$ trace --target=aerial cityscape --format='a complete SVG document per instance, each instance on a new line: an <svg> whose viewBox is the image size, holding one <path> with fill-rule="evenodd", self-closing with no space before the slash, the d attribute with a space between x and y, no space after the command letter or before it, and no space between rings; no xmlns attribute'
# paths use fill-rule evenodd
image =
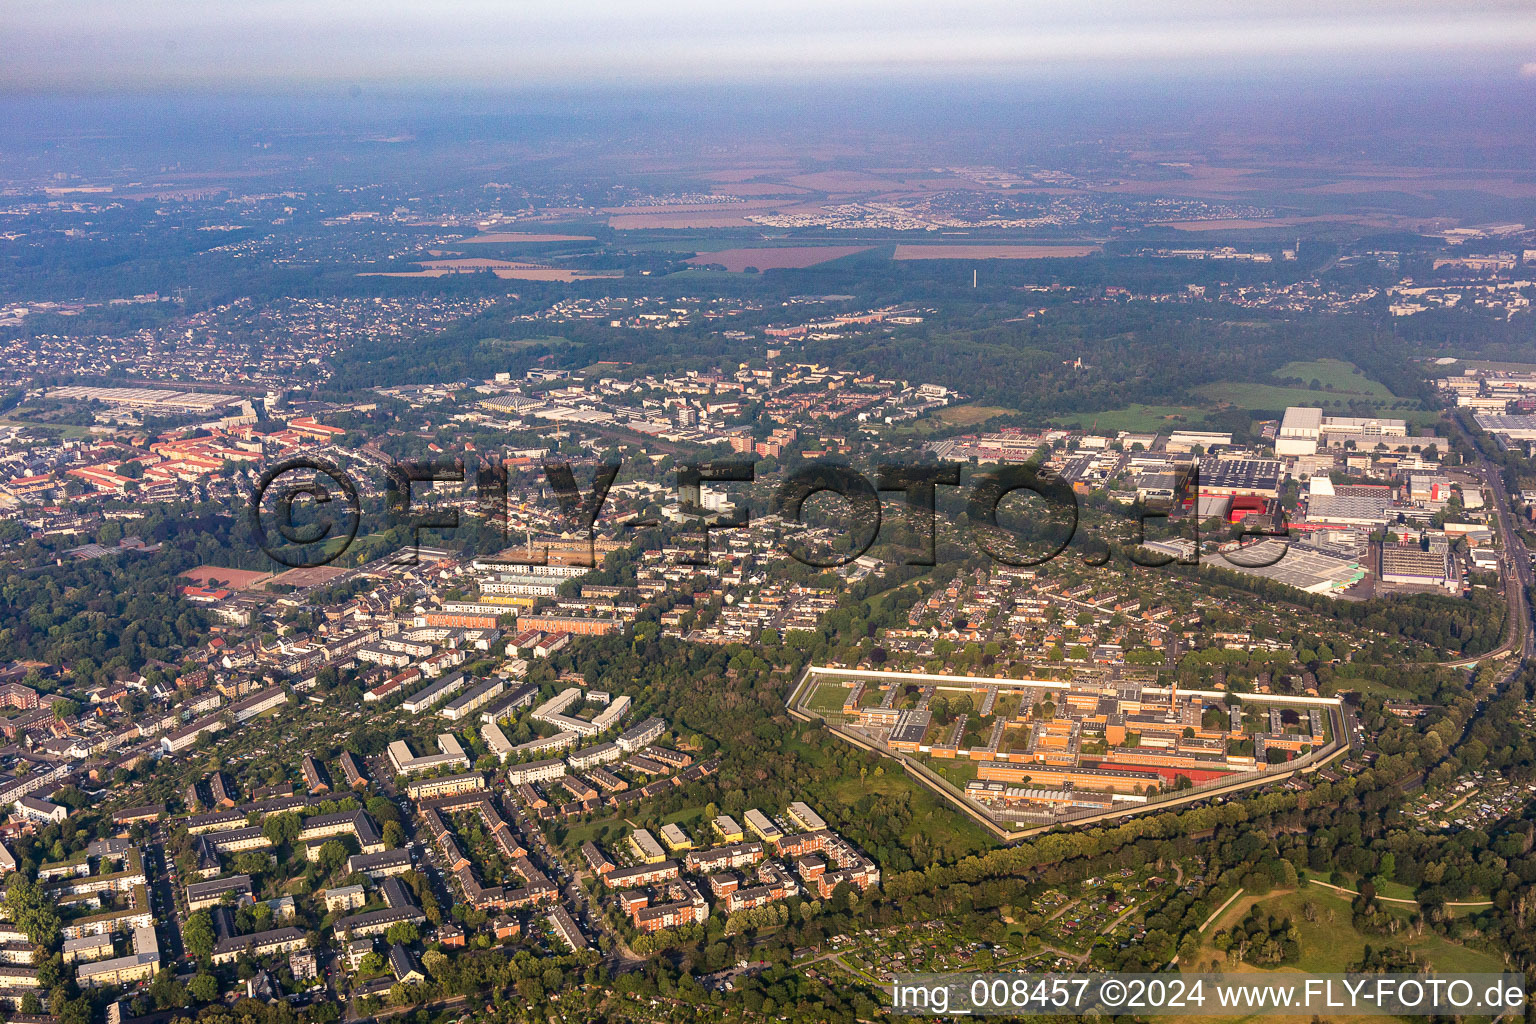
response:
<svg viewBox="0 0 1536 1024"><path fill-rule="evenodd" d="M908 3L898 30L864 4L727 11L709 23L585 2L540 16L448 3L438 22L398 9L331 50L274 35L290 16L317 34L374 17L350 3L307 15L261 0L248 17L172 3L160 27L94 0L67 13L28 0L17 10L18 65L0 75L0 1020L29 1024L865 1021L1001 1011L985 979L1389 976L1536 978L1536 318L1535 23L1528 11L1476 3L1456 20L1406 0L1347 17L1297 3L1236 15L1166 0L1128 17L1059 9L1028 39L1000 4L964 4L970 27ZM962 1010L912 979L965 978ZM1382 1006L1291 1015L1313 1021L1411 1013ZM1083 1015L1039 996L1013 1017ZM1530 1019L1516 1003L1458 1019Z"/></svg>

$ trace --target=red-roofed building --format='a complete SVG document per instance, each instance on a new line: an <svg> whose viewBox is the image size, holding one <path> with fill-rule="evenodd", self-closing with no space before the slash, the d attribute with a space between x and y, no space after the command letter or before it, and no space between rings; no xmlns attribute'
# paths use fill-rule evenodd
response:
<svg viewBox="0 0 1536 1024"><path fill-rule="evenodd" d="M73 476L91 485L98 490L126 493L132 478L121 475L103 466L91 466L68 469L67 475Z"/></svg>
<svg viewBox="0 0 1536 1024"><path fill-rule="evenodd" d="M322 441L332 440L346 434L344 429L319 423L312 418L302 417L289 420L288 429L303 436Z"/></svg>

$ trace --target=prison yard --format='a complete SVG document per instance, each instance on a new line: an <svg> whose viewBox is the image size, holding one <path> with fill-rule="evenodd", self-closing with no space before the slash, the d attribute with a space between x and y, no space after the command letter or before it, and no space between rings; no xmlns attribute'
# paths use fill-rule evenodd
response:
<svg viewBox="0 0 1536 1024"><path fill-rule="evenodd" d="M913 756L948 783L939 792L961 796L996 821L1025 825L1155 806L1160 795L1241 783L1261 784L1304 767L1314 770L1347 750L1344 701L1338 698L1189 690L1147 684L1148 674L1084 673L1070 681L967 677L812 666L802 682L798 697L801 710L835 715L848 736L901 755Z"/></svg>

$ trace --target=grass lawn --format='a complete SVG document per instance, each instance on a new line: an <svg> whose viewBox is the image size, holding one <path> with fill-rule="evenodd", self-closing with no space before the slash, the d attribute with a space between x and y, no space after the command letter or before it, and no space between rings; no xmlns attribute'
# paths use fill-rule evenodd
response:
<svg viewBox="0 0 1536 1024"><path fill-rule="evenodd" d="M1385 386L1369 378L1353 364L1346 361L1327 358L1309 361L1294 361L1283 366L1272 375L1278 379L1297 378L1309 384L1316 379L1325 391L1368 395L1374 397L1391 398L1395 397Z"/></svg>
<svg viewBox="0 0 1536 1024"><path fill-rule="evenodd" d="M960 810L922 784L912 779L900 765L888 758L881 758L861 777L856 771L820 788L821 792L804 797L829 820L850 820L858 818L852 808L868 794L878 801L886 797L892 802L905 802L911 807L911 817L900 837L879 837L883 841L899 838L904 847L919 835L925 836L931 850L941 859L956 860L997 845L994 838ZM813 764L823 764L834 749L841 753L847 749L846 742L827 732L806 728L804 740L798 732L786 733L780 749ZM855 843L864 838L874 841L876 837L862 837L856 823L845 832Z"/></svg>
<svg viewBox="0 0 1536 1024"><path fill-rule="evenodd" d="M1393 686L1387 683L1356 677L1336 677L1333 684L1336 691L1355 690L1365 694L1372 694L1393 699L1411 699L1412 695L1407 691Z"/></svg>
<svg viewBox="0 0 1536 1024"><path fill-rule="evenodd" d="M966 427L976 425L996 416L1016 414L1017 410L1004 407L970 403L944 408L933 413L933 418L953 427Z"/></svg>
<svg viewBox="0 0 1536 1024"><path fill-rule="evenodd" d="M1378 886L1378 895L1392 899L1415 899L1415 891L1407 885L1388 879ZM1359 890L1359 880L1357 879L1354 884L1347 887Z"/></svg>
<svg viewBox="0 0 1536 1024"><path fill-rule="evenodd" d="M1353 363L1332 359L1290 362L1272 373L1273 383L1261 381L1221 381L1198 388L1198 393L1214 402L1225 402L1246 410L1280 410L1289 406L1321 406L1328 412L1349 415L1351 404L1371 406L1377 414L1406 420L1415 424L1432 423L1439 417L1420 407L1417 401L1401 399L1379 382L1367 377ZM1296 386L1279 382L1298 379L1304 383ZM1318 381L1319 389L1310 388L1311 381Z"/></svg>
<svg viewBox="0 0 1536 1024"><path fill-rule="evenodd" d="M1338 972L1361 959L1365 946L1407 948L1415 951L1438 972L1499 972L1504 968L1497 957L1456 944L1427 929L1421 936L1406 928L1393 936L1365 935L1356 930L1351 921L1350 897L1311 885L1303 890L1278 890L1260 898L1244 894L1205 933L1206 939L1194 964L1180 964L1186 971L1198 964L1208 965L1213 958L1221 961L1225 970L1266 970L1245 964L1226 969L1224 957L1210 942L1217 931L1230 929L1247 916L1249 908L1258 905L1263 913L1290 917L1300 933L1301 959L1274 969L1286 973L1319 973ZM1383 903L1385 909L1407 921L1413 908ZM1309 902L1317 908L1317 921L1307 921L1303 908Z"/></svg>
<svg viewBox="0 0 1536 1024"><path fill-rule="evenodd" d="M960 855L994 847L995 841L968 817L926 788L910 779L900 767L890 761L883 761L883 775L868 774L863 780L855 776L836 783L831 790L831 797L845 808L850 808L866 794L895 797L904 792L912 793L913 816L901 839L906 840L918 834L925 834L934 849Z"/></svg>
<svg viewBox="0 0 1536 1024"><path fill-rule="evenodd" d="M626 814L615 813L592 821L573 824L566 829L563 845L571 849L578 848L581 843L591 840L595 841L599 833L603 828L617 825L624 832L629 832L629 826L624 821ZM673 812L661 818L663 824L677 822L691 835L695 835L696 831L690 824L702 820L704 812L704 805L698 805Z"/></svg>
<svg viewBox="0 0 1536 1024"><path fill-rule="evenodd" d="M619 814L599 819L574 824L566 829L564 843L571 848L576 848L586 841L595 841L600 830L616 823L621 823L622 818Z"/></svg>
<svg viewBox="0 0 1536 1024"><path fill-rule="evenodd" d="M823 713L841 713L845 700L852 687L844 685L824 682L818 685L806 706L811 710Z"/></svg>
<svg viewBox="0 0 1536 1024"><path fill-rule="evenodd" d="M685 828L689 823L701 822L704 816L705 806L700 805L681 809L664 816L662 820L663 824L677 823L691 833L691 829Z"/></svg>
<svg viewBox="0 0 1536 1024"><path fill-rule="evenodd" d="M1208 410L1192 406L1151 405L1137 403L1120 409L1095 412L1074 413L1069 416L1054 417L1051 421L1053 425L1067 427L1078 426L1085 430L1110 431L1152 432L1182 427L1198 427L1204 424Z"/></svg>
<svg viewBox="0 0 1536 1024"><path fill-rule="evenodd" d="M1204 385L1195 391L1210 403L1210 407L1137 404L1114 410L1078 413L1052 418L1052 425L1104 432L1122 430L1141 432L1205 426L1207 416L1223 403L1245 410L1280 410L1290 406L1321 406L1329 413L1349 416L1351 403L1366 406L1377 415L1403 419L1418 427L1438 422L1438 414L1421 408L1416 401L1397 397L1381 383L1366 376L1353 364L1336 358L1289 362L1275 371L1267 381L1222 381ZM1288 380L1301 380L1300 387L1282 383ZM1309 384L1316 379L1320 390L1312 390Z"/></svg>
<svg viewBox="0 0 1536 1024"><path fill-rule="evenodd" d="M570 345L569 339L559 336L542 336L531 338L519 339L487 338L481 339L479 344L486 347L510 351L516 351L539 346L558 348Z"/></svg>
<svg viewBox="0 0 1536 1024"><path fill-rule="evenodd" d="M6 415L0 417L0 424L37 427L42 428L50 432L56 432L56 436L72 439L94 436L90 426L82 425L45 423Z"/></svg>
<svg viewBox="0 0 1536 1024"><path fill-rule="evenodd" d="M925 758L925 765L961 789L977 777L977 767L978 763L967 758Z"/></svg>
<svg viewBox="0 0 1536 1024"><path fill-rule="evenodd" d="M883 435L888 438L918 438L973 427L995 416L1015 414L1017 410L1004 407L970 403L937 410L926 417L894 424L884 430Z"/></svg>

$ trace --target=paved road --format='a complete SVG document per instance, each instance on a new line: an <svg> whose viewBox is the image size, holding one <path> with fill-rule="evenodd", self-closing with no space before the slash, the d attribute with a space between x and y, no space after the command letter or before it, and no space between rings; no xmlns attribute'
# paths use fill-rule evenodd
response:
<svg viewBox="0 0 1536 1024"><path fill-rule="evenodd" d="M1519 642L1515 649L1518 654L1508 662L1508 670L1494 686L1493 694L1502 693L1514 680L1532 657L1534 632L1525 590L1532 584L1533 571L1527 550L1515 530L1510 500L1500 471L1479 453L1475 465L1493 499L1492 504L1502 547L1501 572L1504 579L1509 621L1518 630ZM1479 719L1487 701L1487 697L1479 699L1456 742L1460 743L1469 733L1473 724ZM1453 429L1470 443L1470 439L1457 420L1453 417L1448 421Z"/></svg>
<svg viewBox="0 0 1536 1024"><path fill-rule="evenodd" d="M1485 459L1480 457L1479 468L1485 483L1495 498L1494 504L1504 550L1504 569L1506 573L1512 572L1517 586L1506 585L1512 623L1516 623L1521 632L1521 660L1530 657L1533 651L1533 640L1525 591L1533 582L1533 568L1525 547L1515 530L1510 500L1500 472Z"/></svg>
<svg viewBox="0 0 1536 1024"><path fill-rule="evenodd" d="M1487 908L1495 905L1490 901L1471 901L1469 902L1444 902L1441 906L1456 908ZM1309 879L1308 883L1332 890L1338 893L1353 896L1361 895L1358 891L1327 883L1314 879ZM1415 899L1398 898L1382 896L1378 894L1375 898L1381 902L1403 905L1416 906L1421 906L1420 902Z"/></svg>
<svg viewBox="0 0 1536 1024"><path fill-rule="evenodd" d="M1245 890L1240 887L1225 901L1214 911L1209 915L1199 927L1197 931L1202 933L1236 900L1242 895Z"/></svg>
<svg viewBox="0 0 1536 1024"><path fill-rule="evenodd" d="M1475 465L1491 497L1503 551L1501 567L1509 610L1509 621L1518 631L1518 653L1505 680L1501 681L1500 688L1507 684L1533 654L1533 633L1526 594L1533 581L1533 571L1530 558L1516 531L1509 496L1499 469L1479 454ZM1455 430L1470 442L1460 424L1453 417L1450 422Z"/></svg>
<svg viewBox="0 0 1536 1024"><path fill-rule="evenodd" d="M645 963L645 959L634 955L625 944L621 936L612 930L599 909L593 906L584 888L577 882L575 869L546 839L542 830L525 809L509 795L504 802L513 812L517 826L534 850L538 851L546 866L558 876L560 870L564 872L562 891L573 917L587 930L594 930L609 937L611 941L610 950L602 957L602 962L613 974L635 971Z"/></svg>
<svg viewBox="0 0 1536 1024"><path fill-rule="evenodd" d="M1476 468L1493 500L1489 504L1494 510L1503 553L1499 567L1508 606L1508 620L1510 634L1497 649L1479 657L1464 658L1442 663L1446 667L1469 667L1509 652L1519 654L1521 662L1533 654L1533 640L1525 589L1532 584L1533 570L1524 545L1515 530L1510 501L1499 469L1479 455ZM1461 433L1459 425L1453 422L1454 429ZM1511 579L1517 583L1511 587Z"/></svg>
<svg viewBox="0 0 1536 1024"><path fill-rule="evenodd" d="M144 847L144 864L153 911L160 925L159 936L162 950L173 966L180 966L185 952L181 932L182 920L169 873L169 863L163 843L163 831L157 823L155 839Z"/></svg>

